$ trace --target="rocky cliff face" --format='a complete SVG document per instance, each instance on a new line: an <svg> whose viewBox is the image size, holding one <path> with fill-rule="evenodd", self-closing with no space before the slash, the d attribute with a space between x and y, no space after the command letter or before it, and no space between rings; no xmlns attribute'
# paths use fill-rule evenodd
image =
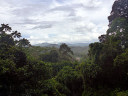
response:
<svg viewBox="0 0 128 96"><path fill-rule="evenodd" d="M126 18L127 21L128 19L128 0L116 0L113 5L112 9L111 14L108 18L108 19L110 23L111 25L111 23L115 18L122 17Z"/></svg>

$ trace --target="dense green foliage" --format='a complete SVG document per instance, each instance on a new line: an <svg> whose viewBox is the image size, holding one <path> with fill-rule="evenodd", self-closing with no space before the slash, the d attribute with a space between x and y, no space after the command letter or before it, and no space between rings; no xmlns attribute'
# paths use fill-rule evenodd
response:
<svg viewBox="0 0 128 96"><path fill-rule="evenodd" d="M100 90L105 89L105 90L109 89L107 95L102 95L105 96L111 96L112 90L116 90L118 88L121 90L126 90L128 89L127 85L128 86L128 50L128 23L126 19L122 17L123 18L115 18L112 22L110 26L109 24L109 28L106 35L102 35L99 37L100 41L100 42L90 44L89 57L89 59L94 61L94 64L99 66L101 70L93 80L93 87L95 86L97 87L92 89L97 91L94 92L96 92ZM128 95L127 92L121 91L123 92L118 92L113 96L126 96ZM97 94L96 96L98 96Z"/></svg>
<svg viewBox="0 0 128 96"><path fill-rule="evenodd" d="M61 45L59 49L55 48L49 48L35 47L30 45L29 41L25 38L21 39L21 35L20 33L16 31L12 31L11 27L8 26L10 25L2 24L0 28L0 78L0 95L3 96L70 96L77 96L81 95L83 90L82 85L82 79L80 73L76 70L77 63L73 56L73 52L72 51L65 43Z"/></svg>
<svg viewBox="0 0 128 96"><path fill-rule="evenodd" d="M99 42L91 43L89 46L88 57L83 57L82 61L78 61L73 57L75 57L73 52L69 46L65 44L66 43L61 44L60 48L48 48L31 46L30 42L26 38L21 38L21 34L17 31L12 31L11 27L7 24L1 24L0 31L0 96L128 96L128 19L123 17L116 16L111 22L108 29L106 34L99 36Z"/></svg>

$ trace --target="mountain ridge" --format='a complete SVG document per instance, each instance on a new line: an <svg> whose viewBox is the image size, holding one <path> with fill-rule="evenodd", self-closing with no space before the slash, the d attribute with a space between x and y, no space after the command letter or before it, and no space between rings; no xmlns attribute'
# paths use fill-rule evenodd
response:
<svg viewBox="0 0 128 96"><path fill-rule="evenodd" d="M53 44L55 43L42 43L33 45L34 46L47 47L57 47L57 48L62 44L64 43ZM84 47L89 46L90 43L65 43L70 47Z"/></svg>

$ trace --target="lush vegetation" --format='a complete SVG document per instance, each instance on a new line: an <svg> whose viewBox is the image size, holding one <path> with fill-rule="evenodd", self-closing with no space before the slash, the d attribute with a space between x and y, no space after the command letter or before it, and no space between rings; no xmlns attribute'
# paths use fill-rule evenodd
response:
<svg viewBox="0 0 128 96"><path fill-rule="evenodd" d="M58 48L48 48L31 46L30 42L26 38L21 38L21 34L17 31L12 31L12 28L7 24L1 24L0 31L0 96L128 96L128 19L123 17L117 17L112 20L108 30L106 34L99 36L99 42L91 43L89 46L88 56L83 57L82 61L78 61L75 57L73 52L69 46L64 43Z"/></svg>
<svg viewBox="0 0 128 96"><path fill-rule="evenodd" d="M82 80L80 75L76 68L77 63L73 56L73 52L72 51L66 44L62 44L59 49L53 48L47 48L37 47L31 46L29 41L25 38L21 38L21 34L17 31L12 31L12 28L7 24L1 24L0 31L0 82L0 95L3 96L66 96L76 94L77 96L82 94ZM78 90L79 87L79 92Z"/></svg>

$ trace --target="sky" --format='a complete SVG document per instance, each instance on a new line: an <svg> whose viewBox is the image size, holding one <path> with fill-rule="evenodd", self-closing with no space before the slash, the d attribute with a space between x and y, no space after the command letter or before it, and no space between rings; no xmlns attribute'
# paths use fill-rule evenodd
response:
<svg viewBox="0 0 128 96"><path fill-rule="evenodd" d="M32 44L37 44L46 42L49 43L86 43L97 42L98 40L98 36L105 34L108 27L108 19L107 19L110 14L114 0L0 0L0 23L3 24L9 24L13 31L17 30L21 33L23 38L27 38L31 43Z"/></svg>

